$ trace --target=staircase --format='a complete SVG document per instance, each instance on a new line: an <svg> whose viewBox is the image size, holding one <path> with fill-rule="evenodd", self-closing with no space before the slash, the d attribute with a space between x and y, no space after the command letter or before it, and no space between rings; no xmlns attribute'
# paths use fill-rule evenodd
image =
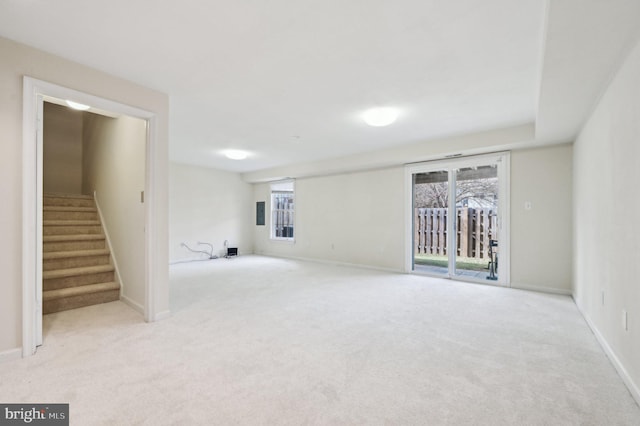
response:
<svg viewBox="0 0 640 426"><path fill-rule="evenodd" d="M43 198L43 313L47 314L97 304L119 300L120 286L115 281L115 270L110 261L110 254L94 200L91 196L75 195L45 194Z"/></svg>

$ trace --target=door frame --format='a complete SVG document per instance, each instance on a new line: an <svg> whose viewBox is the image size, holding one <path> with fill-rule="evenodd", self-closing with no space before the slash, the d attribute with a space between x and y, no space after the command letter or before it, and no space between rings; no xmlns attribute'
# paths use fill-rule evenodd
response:
<svg viewBox="0 0 640 426"><path fill-rule="evenodd" d="M156 220L153 207L158 187L155 177L155 166L154 161L157 142L157 118L155 113L26 76L23 80L23 163L22 208L23 214L22 237L22 294L23 298L22 345L22 356L26 357L34 354L38 345L42 344L42 208L43 190L42 186L43 168L42 160L43 152L43 106L45 98L69 99L89 105L99 110L138 118L147 121L145 180L145 285L144 319L149 322L157 319L156 304L156 290L154 284L154 253L152 249L156 243Z"/></svg>
<svg viewBox="0 0 640 426"><path fill-rule="evenodd" d="M499 278L497 282L493 281L481 282L486 284L510 287L510 211L510 152L499 152L495 153L458 157L449 159L442 159L405 165L405 273L415 273L413 266L415 246L413 178L413 174L439 170L446 170L450 172L456 168L475 164L479 165L494 162L498 163L499 175L504 177L499 179L498 222L500 247ZM449 257L448 262L449 267L447 276L437 275L437 277L477 283L480 281L451 274L451 265L455 262L455 258ZM455 220L449 219L453 226L449 228L447 243L449 247L455 247ZM455 185L450 185L449 192L455 195Z"/></svg>

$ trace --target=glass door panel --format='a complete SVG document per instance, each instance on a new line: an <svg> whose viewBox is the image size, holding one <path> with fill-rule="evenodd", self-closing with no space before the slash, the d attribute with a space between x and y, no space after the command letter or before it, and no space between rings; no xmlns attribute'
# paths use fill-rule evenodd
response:
<svg viewBox="0 0 640 426"><path fill-rule="evenodd" d="M411 187L411 205L408 228L411 258L407 259L408 265L415 272L477 282L507 284L509 279L508 198L509 155L501 153L407 166Z"/></svg>
<svg viewBox="0 0 640 426"><path fill-rule="evenodd" d="M450 196L449 173L447 169L413 174L413 206L414 218L413 270L417 272L447 276L449 275L449 232L449 200Z"/></svg>
<svg viewBox="0 0 640 426"><path fill-rule="evenodd" d="M455 239L455 264L454 275L475 279L497 281L498 247L498 198L499 192L498 169L497 163L478 166L459 168L455 170Z"/></svg>

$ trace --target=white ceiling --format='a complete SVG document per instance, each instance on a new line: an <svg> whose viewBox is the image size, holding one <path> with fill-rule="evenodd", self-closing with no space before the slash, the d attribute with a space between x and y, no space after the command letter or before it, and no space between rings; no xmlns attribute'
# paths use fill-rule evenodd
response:
<svg viewBox="0 0 640 426"><path fill-rule="evenodd" d="M565 10L546 19L549 9L545 0L410 0L238 1L189 0L162 2L147 0L112 0L108 2L89 2L85 0L0 0L0 35L170 94L170 154L171 160L242 172L354 154L444 137L534 122L541 114L536 105L556 104L547 93L553 88L540 83L554 80L564 46L560 43L552 58L546 54L550 41L563 40L563 28L576 18ZM365 126L358 114L370 106L396 106L403 111L397 122L385 129ZM550 0L580 8L587 4L640 3L636 0ZM247 149L252 155L245 161L228 160L219 153L226 148ZM602 74L608 76L612 69L610 62Z"/></svg>
<svg viewBox="0 0 640 426"><path fill-rule="evenodd" d="M603 93L609 82L640 36L640 0L552 0L549 5L543 71L541 76L540 95L536 121L536 138L541 141L572 141L592 110L597 100Z"/></svg>

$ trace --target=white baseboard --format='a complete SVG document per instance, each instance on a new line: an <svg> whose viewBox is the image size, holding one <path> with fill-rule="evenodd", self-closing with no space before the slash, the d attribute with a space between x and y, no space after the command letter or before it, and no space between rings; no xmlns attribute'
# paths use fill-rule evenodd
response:
<svg viewBox="0 0 640 426"><path fill-rule="evenodd" d="M154 321L160 321L168 318L171 316L171 312L170 310L166 310L161 312L160 312L155 315Z"/></svg>
<svg viewBox="0 0 640 426"><path fill-rule="evenodd" d="M258 254L256 253L254 254L267 257L271 257L287 259L311 262L329 265L350 267L364 269L374 270L383 272L398 273L404 274L405 273L402 269L386 268L370 265L336 261L323 259L299 257L265 253Z"/></svg>
<svg viewBox="0 0 640 426"><path fill-rule="evenodd" d="M140 313L144 316L144 307L131 299L121 294L120 299L122 302L126 304L132 308L136 311Z"/></svg>
<svg viewBox="0 0 640 426"><path fill-rule="evenodd" d="M525 284L513 283L513 281L509 287L516 289L534 291L538 292L555 294L569 296L573 295L571 289L560 289L552 287L538 286L531 285Z"/></svg>
<svg viewBox="0 0 640 426"><path fill-rule="evenodd" d="M592 331L594 335L609 359L627 387L630 393L638 405L640 405L640 388L632 379L624 366L620 361L611 347L595 325L585 313L578 302L574 299L574 303Z"/></svg>
<svg viewBox="0 0 640 426"><path fill-rule="evenodd" d="M325 264L358 268L374 270L385 272L398 273L404 274L408 273L402 269L386 268L369 265L335 261L322 259L301 257L267 253L253 253L262 256L297 260ZM552 287L536 286L525 284L511 283L510 288L554 294L569 296L573 295L571 289L560 289ZM481 284L493 285L491 282ZM499 287L504 287L501 285L496 285Z"/></svg>
<svg viewBox="0 0 640 426"><path fill-rule="evenodd" d="M144 316L145 314L145 310L143 306L129 298L121 294L120 299L121 301L126 304L139 313ZM171 316L171 310L167 310L159 313L155 315L155 317L150 321L158 321L163 320Z"/></svg>
<svg viewBox="0 0 640 426"><path fill-rule="evenodd" d="M169 261L169 265L173 265L177 264L203 261L216 260L214 259L209 259L206 257L191 257L187 258L183 258Z"/></svg>
<svg viewBox="0 0 640 426"><path fill-rule="evenodd" d="M177 259L169 260L169 265L173 265L177 264L186 263L215 260L218 259L223 259L226 257L223 255L216 255L219 256L215 259L210 259L204 256L194 256L181 258ZM252 251L239 251L237 256L242 256L254 254Z"/></svg>
<svg viewBox="0 0 640 426"><path fill-rule="evenodd" d="M0 352L0 363L9 361L17 359L20 359L22 356L22 349L20 348L16 348L8 350L7 350Z"/></svg>

